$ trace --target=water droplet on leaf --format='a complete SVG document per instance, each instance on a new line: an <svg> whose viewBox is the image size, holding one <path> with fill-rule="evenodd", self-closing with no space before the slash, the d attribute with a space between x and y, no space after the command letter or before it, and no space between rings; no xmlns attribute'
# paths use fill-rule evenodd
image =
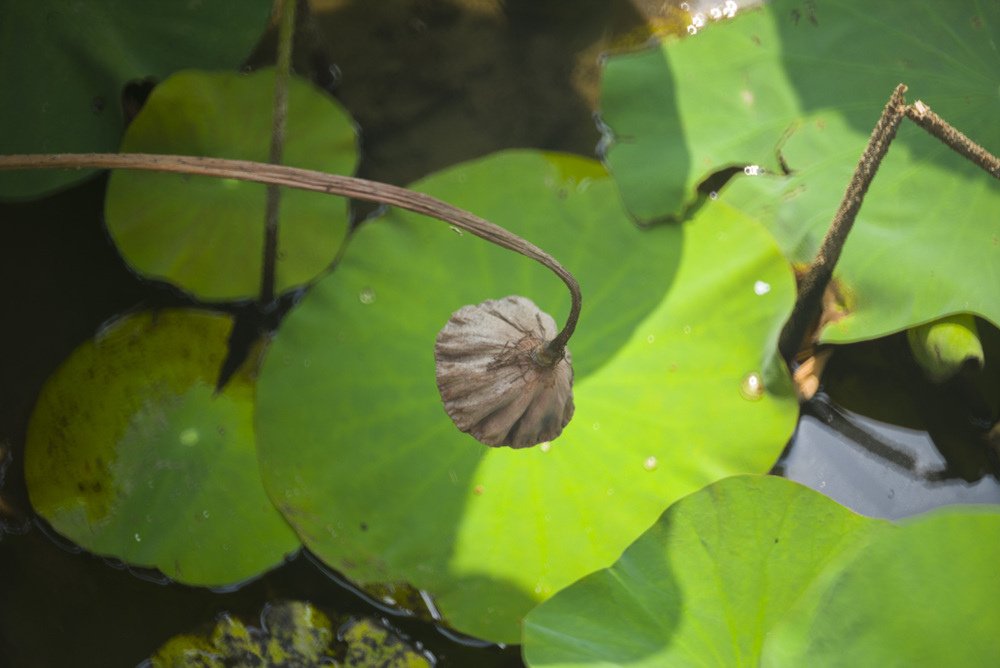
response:
<svg viewBox="0 0 1000 668"><path fill-rule="evenodd" d="M740 384L740 393L745 399L753 401L761 399L764 393L764 388L762 379L759 373L753 372L745 375Z"/></svg>

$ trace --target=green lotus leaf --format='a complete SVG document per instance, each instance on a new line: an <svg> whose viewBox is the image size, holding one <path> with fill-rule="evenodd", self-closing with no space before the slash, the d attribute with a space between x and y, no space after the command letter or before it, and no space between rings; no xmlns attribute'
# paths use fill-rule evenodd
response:
<svg viewBox="0 0 1000 668"><path fill-rule="evenodd" d="M141 274L173 283L203 299L215 301L251 298L259 294L263 259L266 186L249 182L174 174L120 171L111 175L105 207L108 230L125 259ZM249 74L191 71L178 73L159 85L128 129L121 149L126 152L145 152L233 158L267 162L270 147L274 69ZM276 273L276 293L307 283L328 267L347 233L348 215L346 199L296 190L282 192ZM342 174L353 172L357 157L354 128L349 116L334 100L302 79L292 77L289 87L289 105L284 156L285 164Z"/></svg>
<svg viewBox="0 0 1000 668"><path fill-rule="evenodd" d="M995 46L1000 35L1000 5L975 1L884 3L842 0L820 3L777 0L763 7L711 25L691 38L668 41L658 48L610 58L605 71L602 92L602 115L616 137L607 158L630 210L642 220L680 214L694 197L695 186L713 172L730 167L759 166L765 175L739 178L722 193L722 198L764 222L792 261L810 261L835 212L872 129L893 88L901 81L909 85L908 100L920 100L994 153L1000 148L999 99L1000 67ZM906 119L866 197L837 269L849 315L823 331L825 341L844 342L876 337L957 312L971 312L1000 323L1000 284L996 272L1000 235L1000 188L991 178Z"/></svg>
<svg viewBox="0 0 1000 668"><path fill-rule="evenodd" d="M793 428L798 406L786 393L762 392L755 382L794 299L791 272L767 232L727 206L710 206L689 225L636 229L621 208L613 182L596 162L566 155L513 150L433 174L414 186L504 226L551 252L580 279L584 312L570 346L575 372L575 415L558 440L528 449L488 448L457 430L443 410L435 383L434 342L438 332L460 306L514 294L526 296L562 323L570 301L561 282L536 263L421 217L395 212L361 226L334 272L316 284L289 314L266 354L258 385L257 427L265 487L309 548L330 565L360 583L406 581L432 594L445 619L460 631L502 642L518 641L520 619L535 604L585 574L610 563L676 499L728 474L768 471Z"/></svg>
<svg viewBox="0 0 1000 668"><path fill-rule="evenodd" d="M219 586L237 584L276 565L300 543L265 494L258 471L252 422L253 390L249 367L242 370L220 392L214 388L232 327L231 317L196 311L170 310L122 317L76 350L45 384L30 420L25 451L25 471L31 503L55 530L86 549L142 567L155 567L173 579L187 584Z"/></svg>
<svg viewBox="0 0 1000 668"><path fill-rule="evenodd" d="M842 555L774 630L765 643L761 666L990 666L1000 664L1000 646L995 639L1000 618L997 606L1000 595L1000 580L995 575L1000 556L1000 513L995 506L948 508L902 522L896 530L874 533L871 542L855 553Z"/></svg>
<svg viewBox="0 0 1000 668"><path fill-rule="evenodd" d="M59 152L111 152L118 148L124 124L120 100L123 86L132 79L163 78L182 68L236 68L249 54L266 27L272 3L268 0L217 0L210 2L186 3L164 0L136 3L125 0L93 0L84 3L65 0L41 0L37 2L3 2L0 26L0 83L6 102L0 106L0 154ZM65 171L38 170L0 173L0 197L33 197L78 181L92 172L83 170Z"/></svg>
<svg viewBox="0 0 1000 668"><path fill-rule="evenodd" d="M533 667L605 666L758 665L765 638L832 559L887 523L862 517L824 496L794 482L772 476L739 476L726 479L679 500L609 568L593 573L543 603L525 618L523 642L526 662ZM785 665L815 665L809 660Z"/></svg>

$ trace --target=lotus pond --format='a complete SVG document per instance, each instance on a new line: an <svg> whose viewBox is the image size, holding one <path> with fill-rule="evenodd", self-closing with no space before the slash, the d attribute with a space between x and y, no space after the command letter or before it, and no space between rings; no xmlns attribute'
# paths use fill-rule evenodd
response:
<svg viewBox="0 0 1000 668"><path fill-rule="evenodd" d="M909 111L930 108L993 154L1000 150L1000 4L986 1L867 3L857 0L774 0L756 8L729 2L413 0L215 3L207 7L49 1L5 7L0 32L0 155L123 152L268 162L399 185L494 222L554 256L578 281L584 304L572 339L572 417L558 436L527 448L487 447L451 423L435 379L435 339L461 307L521 295L561 326L572 311L566 288L546 267L420 213L322 193L189 173L80 169L0 170L0 268L5 290L0 397L0 664L16 666L347 665L440 666L757 665L998 665L1000 521L1000 182L904 117L864 199L823 298L820 319L786 360L778 342L866 144L894 88L903 81Z"/></svg>

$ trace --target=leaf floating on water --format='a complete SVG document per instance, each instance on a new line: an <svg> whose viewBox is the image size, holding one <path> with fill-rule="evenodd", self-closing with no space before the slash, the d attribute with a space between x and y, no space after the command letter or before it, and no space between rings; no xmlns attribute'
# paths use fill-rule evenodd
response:
<svg viewBox="0 0 1000 668"><path fill-rule="evenodd" d="M489 300L475 306L466 306L455 312L436 338L435 353L437 383L446 411L458 428L487 445L521 448L556 439L573 415L572 386L573 374L569 351L565 349L557 359L548 359L546 344L556 336L557 330L554 320L528 299L520 296L510 296L500 300Z"/></svg>

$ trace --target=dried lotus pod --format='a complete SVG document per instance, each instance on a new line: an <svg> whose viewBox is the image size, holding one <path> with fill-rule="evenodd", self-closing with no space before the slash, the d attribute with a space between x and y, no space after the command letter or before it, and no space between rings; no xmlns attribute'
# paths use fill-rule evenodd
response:
<svg viewBox="0 0 1000 668"><path fill-rule="evenodd" d="M475 306L466 306L455 312L438 335L435 346L436 380L446 411L458 428L487 445L523 448L556 438L573 415L571 358L567 349L553 356L546 345L555 338L557 331L553 318L540 310L531 300L520 296L510 296L500 300L490 300Z"/></svg>

